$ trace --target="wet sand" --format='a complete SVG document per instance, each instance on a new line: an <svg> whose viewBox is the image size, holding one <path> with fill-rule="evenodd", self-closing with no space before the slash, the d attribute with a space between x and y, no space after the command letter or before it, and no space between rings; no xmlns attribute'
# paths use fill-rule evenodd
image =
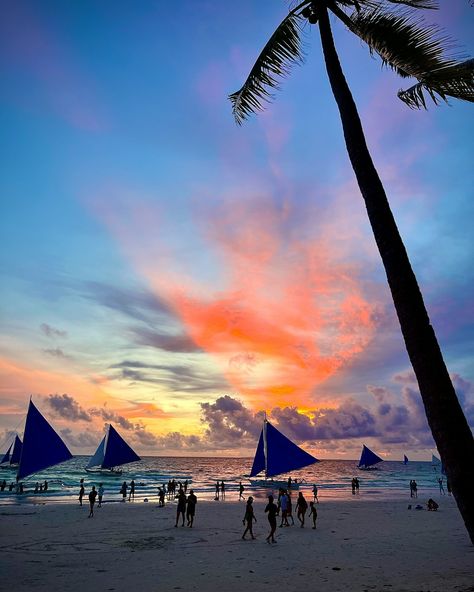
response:
<svg viewBox="0 0 474 592"><path fill-rule="evenodd" d="M78 592L92 591L149 591L194 590L231 592L252 590L319 591L463 592L474 591L474 552L453 499L442 497L439 512L408 510L409 499L394 501L367 501L350 498L346 501L324 501L318 505L318 527L313 531L308 521L304 529L299 527L295 515L295 526L277 529L277 543L271 546L264 541L269 529L263 502L258 500L254 504L257 521L254 530L257 540L242 541L244 502L198 502L194 528L174 527L176 507L173 502L160 509L156 502L110 503L96 509L94 518L88 519L88 507L75 504L23 504L0 507L1 520L0 541L1 584L3 589Z"/></svg>

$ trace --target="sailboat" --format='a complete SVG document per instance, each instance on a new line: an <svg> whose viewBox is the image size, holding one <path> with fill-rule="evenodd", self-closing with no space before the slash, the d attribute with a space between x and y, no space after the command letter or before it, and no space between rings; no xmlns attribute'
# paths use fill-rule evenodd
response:
<svg viewBox="0 0 474 592"><path fill-rule="evenodd" d="M23 442L17 476L18 481L44 469L63 462L72 458L72 454L59 436L35 406L30 399L25 426Z"/></svg>
<svg viewBox="0 0 474 592"><path fill-rule="evenodd" d="M381 458L367 447L368 446L363 445L362 451L359 463L358 468L362 470L369 470L376 469L375 465L384 460Z"/></svg>
<svg viewBox="0 0 474 592"><path fill-rule="evenodd" d="M445 469L443 464L440 458L439 458L433 454L432 455L432 466L434 471L437 471L439 467L440 468L442 475L446 475Z"/></svg>
<svg viewBox="0 0 474 592"><path fill-rule="evenodd" d="M404 457L403 464L406 465L408 464L409 460L407 456L405 454Z"/></svg>
<svg viewBox="0 0 474 592"><path fill-rule="evenodd" d="M5 469L17 469L20 461L22 448L22 442L18 435L15 435L14 441L10 445L10 446L0 462L0 468Z"/></svg>
<svg viewBox="0 0 474 592"><path fill-rule="evenodd" d="M285 486L289 483L286 481L276 481L272 480L268 481L268 478L302 468L320 461L302 449L285 436L270 423L265 417L250 475L250 477L254 477L263 471L265 474L265 480L253 480L252 484L258 486L269 486L274 487ZM298 485L293 481L293 486Z"/></svg>
<svg viewBox="0 0 474 592"><path fill-rule="evenodd" d="M89 461L86 467L86 472L101 473L115 475L120 475L123 470L115 468L118 466L142 460L125 441L110 423L107 428L106 434L101 441L96 451Z"/></svg>

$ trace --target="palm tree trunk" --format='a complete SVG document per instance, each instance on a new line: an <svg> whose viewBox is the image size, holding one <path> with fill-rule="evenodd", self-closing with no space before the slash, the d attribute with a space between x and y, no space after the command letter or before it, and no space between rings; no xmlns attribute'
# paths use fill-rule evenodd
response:
<svg viewBox="0 0 474 592"><path fill-rule="evenodd" d="M473 544L474 540L474 505L473 501L474 483L474 438L459 403L423 301L421 293L392 213L382 184L369 153L357 109L342 70L334 44L326 6L320 8L319 19L320 34L328 77L340 113L347 150L361 192L364 199L368 215L384 266L408 354L415 372L429 425L442 460L458 506Z"/></svg>

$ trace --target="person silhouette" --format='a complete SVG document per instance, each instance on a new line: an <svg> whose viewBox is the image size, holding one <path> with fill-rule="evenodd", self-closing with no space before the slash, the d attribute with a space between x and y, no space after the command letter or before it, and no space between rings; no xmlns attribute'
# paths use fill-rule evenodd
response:
<svg viewBox="0 0 474 592"><path fill-rule="evenodd" d="M82 502L84 495L85 495L84 480L85 479L81 478L80 481L79 501L81 507L83 505Z"/></svg>
<svg viewBox="0 0 474 592"><path fill-rule="evenodd" d="M182 525L180 525L184 527L185 514L186 508L186 496L183 489L180 489L176 497L178 499L175 528L176 526L177 528L180 515L182 516Z"/></svg>
<svg viewBox="0 0 474 592"><path fill-rule="evenodd" d="M192 528L194 520L195 512L197 501L197 497L194 493L193 489L191 489L187 499L187 509L186 514L187 522L187 526Z"/></svg>
<svg viewBox="0 0 474 592"><path fill-rule="evenodd" d="M266 539L267 543L277 543L274 536L277 526L277 522L276 517L278 513L278 506L274 503L274 499L272 495L269 495L268 498L269 501L265 509L265 513L268 513L268 519L270 526L270 532Z"/></svg>
<svg viewBox="0 0 474 592"><path fill-rule="evenodd" d="M317 511L315 504L311 501L309 505L310 507L309 517L312 519L313 523L312 529L316 529Z"/></svg>
<svg viewBox="0 0 474 592"><path fill-rule="evenodd" d="M308 505L305 498L304 497L302 492L299 492L297 502L297 518L299 519L301 528L304 528L305 516L308 507Z"/></svg>
<svg viewBox="0 0 474 592"><path fill-rule="evenodd" d="M247 532L250 532L252 540L256 538L253 533L253 521L258 522L254 514L253 505L253 498L254 497L250 496L247 501L245 515L242 521L246 526L242 537L245 541L245 536Z"/></svg>
<svg viewBox="0 0 474 592"><path fill-rule="evenodd" d="M92 488L89 494L89 496L90 512L88 517L93 517L94 515L94 506L97 495L98 495L95 486L92 486Z"/></svg>

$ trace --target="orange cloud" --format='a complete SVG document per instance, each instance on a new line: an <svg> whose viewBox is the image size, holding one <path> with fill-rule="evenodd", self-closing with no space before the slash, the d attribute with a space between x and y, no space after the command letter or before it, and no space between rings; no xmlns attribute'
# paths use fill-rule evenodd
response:
<svg viewBox="0 0 474 592"><path fill-rule="evenodd" d="M161 299L165 299L182 322L186 331L201 348L215 357L230 384L253 405L263 407L291 404L305 406L316 386L332 375L366 347L374 334L373 305L365 300L355 267L340 262L340 254L332 254L330 241L311 231L318 226L318 219L308 219L299 228L291 218L294 212L289 201L279 205L268 196L232 196L211 208L209 202L196 210L196 232L215 265L212 280L204 281L210 271L189 258L187 272L182 257L158 238L167 232L161 225L162 216L153 215L149 203L142 207L135 201L133 205L134 214L118 216L116 201L109 216L102 206L101 212L109 226L120 240L121 246ZM146 212L146 227L135 227L133 220L144 220L139 211ZM152 244L148 229L153 227Z"/></svg>

